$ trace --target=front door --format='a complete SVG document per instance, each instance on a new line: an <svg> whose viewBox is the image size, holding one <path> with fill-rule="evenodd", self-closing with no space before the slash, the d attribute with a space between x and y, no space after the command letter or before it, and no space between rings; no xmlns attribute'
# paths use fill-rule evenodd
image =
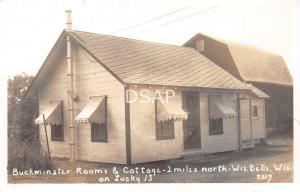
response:
<svg viewBox="0 0 300 192"><path fill-rule="evenodd" d="M241 132L241 136L242 148L248 148L253 147L253 137L251 112L251 100L249 99L240 99L240 120Z"/></svg>
<svg viewBox="0 0 300 192"><path fill-rule="evenodd" d="M185 149L199 147L201 147L201 142L200 123L200 119L199 98L199 93L197 92L185 91L186 92L182 92L183 109L188 113L188 119L183 121L184 144Z"/></svg>

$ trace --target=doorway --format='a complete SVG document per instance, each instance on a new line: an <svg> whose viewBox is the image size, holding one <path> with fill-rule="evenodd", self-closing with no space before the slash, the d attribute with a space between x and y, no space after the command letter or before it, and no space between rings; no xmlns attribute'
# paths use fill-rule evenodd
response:
<svg viewBox="0 0 300 192"><path fill-rule="evenodd" d="M195 91L185 91L183 92L182 93L182 102L183 110L187 112L188 114L188 119L184 120L183 123L184 144L184 148L187 149L193 148L197 148L201 147L201 142L200 121L200 116L199 97L199 93Z"/></svg>
<svg viewBox="0 0 300 192"><path fill-rule="evenodd" d="M242 148L252 148L254 145L253 137L252 122L251 100L252 99L240 99L240 105L239 103L240 108L239 110L240 112L239 117L240 115L240 120L241 136L241 140Z"/></svg>

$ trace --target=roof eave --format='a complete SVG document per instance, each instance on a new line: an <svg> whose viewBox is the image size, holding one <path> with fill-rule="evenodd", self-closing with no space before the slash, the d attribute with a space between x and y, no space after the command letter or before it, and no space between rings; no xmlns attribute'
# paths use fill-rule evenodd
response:
<svg viewBox="0 0 300 192"><path fill-rule="evenodd" d="M29 86L29 87L26 92L22 100L26 100L26 99L31 97L32 95L32 90L41 72L45 66L47 62L47 60L48 62L58 44L61 40L65 34L65 30L63 30L53 46L47 56L42 65L39 69L37 73Z"/></svg>
<svg viewBox="0 0 300 192"><path fill-rule="evenodd" d="M72 40L73 40L86 51L89 55L103 67L115 78L122 84L125 85L125 82L110 69L100 60L92 53L90 51L84 44L80 39L71 32L65 32L68 33L68 36L69 34Z"/></svg>
<svg viewBox="0 0 300 192"><path fill-rule="evenodd" d="M247 82L252 83L265 84L279 86L293 87L293 83L290 84L286 83L270 82L262 81L248 80L244 80Z"/></svg>
<svg viewBox="0 0 300 192"><path fill-rule="evenodd" d="M138 83L134 83L130 82L132 83L125 83L126 86L138 85L139 86L160 86L173 87L177 87L179 88L189 90L187 89L196 90L200 90L215 91L213 92L220 91L232 92L247 93L251 93L252 91L252 90L247 88L243 89L233 88L217 88L209 87L191 86L174 85L166 84L154 84Z"/></svg>

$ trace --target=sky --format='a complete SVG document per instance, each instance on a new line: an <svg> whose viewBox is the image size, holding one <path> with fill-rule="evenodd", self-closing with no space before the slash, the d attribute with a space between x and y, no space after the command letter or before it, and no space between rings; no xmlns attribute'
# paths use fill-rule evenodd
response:
<svg viewBox="0 0 300 192"><path fill-rule="evenodd" d="M293 74L295 45L295 17L296 1L290 0L232 1L211 1L200 0L196 1L172 0L149 1L143 0L102 0L98 1L88 0L75 0L71 1L55 0L0 0L0 22L1 26L0 37L0 61L3 68L2 73L9 76L24 72L35 75L60 34L65 27L65 9L72 9L73 29L78 30L125 37L169 44L181 45L198 32L222 39L256 46L265 49L283 56L290 70Z"/></svg>

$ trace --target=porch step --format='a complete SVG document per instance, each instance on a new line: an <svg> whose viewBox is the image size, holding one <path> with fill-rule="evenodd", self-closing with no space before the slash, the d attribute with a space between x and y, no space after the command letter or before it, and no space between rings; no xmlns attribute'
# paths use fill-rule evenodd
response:
<svg viewBox="0 0 300 192"><path fill-rule="evenodd" d="M192 149L188 150L185 150L183 153L183 157L187 157L200 156L204 154L200 151L201 150L196 149Z"/></svg>
<svg viewBox="0 0 300 192"><path fill-rule="evenodd" d="M253 142L250 140L246 141L243 141L242 144L242 149L254 148L255 146L254 142Z"/></svg>
<svg viewBox="0 0 300 192"><path fill-rule="evenodd" d="M180 163L192 163L194 162L198 164L199 163L203 163L212 162L216 160L216 159L220 160L222 159L226 159L226 156L220 155L217 154L219 153L207 153L199 152L199 150L195 149L191 149L193 150L187 150L183 152L183 156L181 158L175 159L170 160L170 163L175 163L173 164Z"/></svg>
<svg viewBox="0 0 300 192"><path fill-rule="evenodd" d="M201 152L197 149L192 149L188 150L185 150L183 153L182 159L185 160L190 160L188 161L194 160L201 161L205 162L208 158L212 158L216 156L215 155L211 153L209 154Z"/></svg>

